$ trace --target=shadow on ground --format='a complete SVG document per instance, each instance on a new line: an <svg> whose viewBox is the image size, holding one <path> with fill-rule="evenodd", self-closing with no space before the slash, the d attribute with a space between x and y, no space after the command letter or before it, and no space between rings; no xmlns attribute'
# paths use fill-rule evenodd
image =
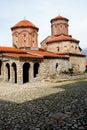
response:
<svg viewBox="0 0 87 130"><path fill-rule="evenodd" d="M19 104L13 103L15 102L0 101L0 130L61 130L68 130L68 129L72 130L87 129L87 81L82 81L62 86L60 87L66 90L65 91L58 93L52 94L48 96L40 98L30 101ZM58 88L61 86L57 86L53 89ZM81 129L82 128L84 129Z"/></svg>

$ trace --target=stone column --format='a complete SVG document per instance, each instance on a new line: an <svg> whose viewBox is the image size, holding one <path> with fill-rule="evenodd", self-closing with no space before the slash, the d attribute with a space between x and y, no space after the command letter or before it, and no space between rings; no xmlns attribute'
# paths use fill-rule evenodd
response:
<svg viewBox="0 0 87 130"><path fill-rule="evenodd" d="M30 62L29 74L29 82L32 82L34 79L34 70L33 65L35 64L31 63Z"/></svg>
<svg viewBox="0 0 87 130"><path fill-rule="evenodd" d="M10 77L9 82L14 83L13 80L13 68L10 64Z"/></svg>
<svg viewBox="0 0 87 130"><path fill-rule="evenodd" d="M1 76L0 76L3 80L4 76L4 63L2 61L1 70Z"/></svg>
<svg viewBox="0 0 87 130"><path fill-rule="evenodd" d="M23 84L23 63L19 61L17 65L17 83L19 84Z"/></svg>
<svg viewBox="0 0 87 130"><path fill-rule="evenodd" d="M6 66L6 63L4 63L4 81L8 81L8 70ZM10 64L9 65L10 67ZM9 78L9 80L10 80L10 79Z"/></svg>
<svg viewBox="0 0 87 130"><path fill-rule="evenodd" d="M7 70L5 62L3 68L4 66L4 81L7 81Z"/></svg>

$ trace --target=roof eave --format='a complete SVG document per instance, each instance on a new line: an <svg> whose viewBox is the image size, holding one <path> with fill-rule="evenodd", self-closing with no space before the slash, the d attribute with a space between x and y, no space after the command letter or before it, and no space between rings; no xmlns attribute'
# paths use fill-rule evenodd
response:
<svg viewBox="0 0 87 130"><path fill-rule="evenodd" d="M38 27L28 26L13 26L15 27L11 27L12 32L14 29L21 28L32 28L37 29L38 32L39 30L39 28Z"/></svg>
<svg viewBox="0 0 87 130"><path fill-rule="evenodd" d="M51 41L47 41L47 45L48 44L55 42L59 42L68 41L72 41L78 43L79 43L79 40L51 40L53 41L49 40Z"/></svg>
<svg viewBox="0 0 87 130"><path fill-rule="evenodd" d="M50 20L50 23L54 22L52 21L61 20L66 20L68 23L69 20L68 19L63 17L64 18L54 18Z"/></svg>

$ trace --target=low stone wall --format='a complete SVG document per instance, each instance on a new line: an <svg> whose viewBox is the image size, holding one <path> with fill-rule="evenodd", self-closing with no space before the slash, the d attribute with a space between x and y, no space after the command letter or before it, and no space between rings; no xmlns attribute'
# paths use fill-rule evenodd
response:
<svg viewBox="0 0 87 130"><path fill-rule="evenodd" d="M87 74L73 74L71 75L67 75L68 80L73 80L80 79L87 78Z"/></svg>
<svg viewBox="0 0 87 130"><path fill-rule="evenodd" d="M53 75L45 79L45 81L50 82L54 82L54 83L66 81L78 80L83 79L87 79L87 74L71 74L73 75L69 74L61 74L59 75Z"/></svg>

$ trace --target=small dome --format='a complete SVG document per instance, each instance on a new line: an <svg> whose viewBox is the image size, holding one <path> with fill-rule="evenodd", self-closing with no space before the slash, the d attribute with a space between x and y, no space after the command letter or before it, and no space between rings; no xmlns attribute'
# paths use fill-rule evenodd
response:
<svg viewBox="0 0 87 130"><path fill-rule="evenodd" d="M68 19L64 17L59 15L59 16L56 17L50 20L52 21L49 22L53 23L51 22L55 20L64 20L68 21Z"/></svg>
<svg viewBox="0 0 87 130"><path fill-rule="evenodd" d="M11 26L11 30L18 28L28 28L26 27L34 28L38 30L40 29L37 27L31 22L27 20L22 20L17 23L12 27Z"/></svg>

